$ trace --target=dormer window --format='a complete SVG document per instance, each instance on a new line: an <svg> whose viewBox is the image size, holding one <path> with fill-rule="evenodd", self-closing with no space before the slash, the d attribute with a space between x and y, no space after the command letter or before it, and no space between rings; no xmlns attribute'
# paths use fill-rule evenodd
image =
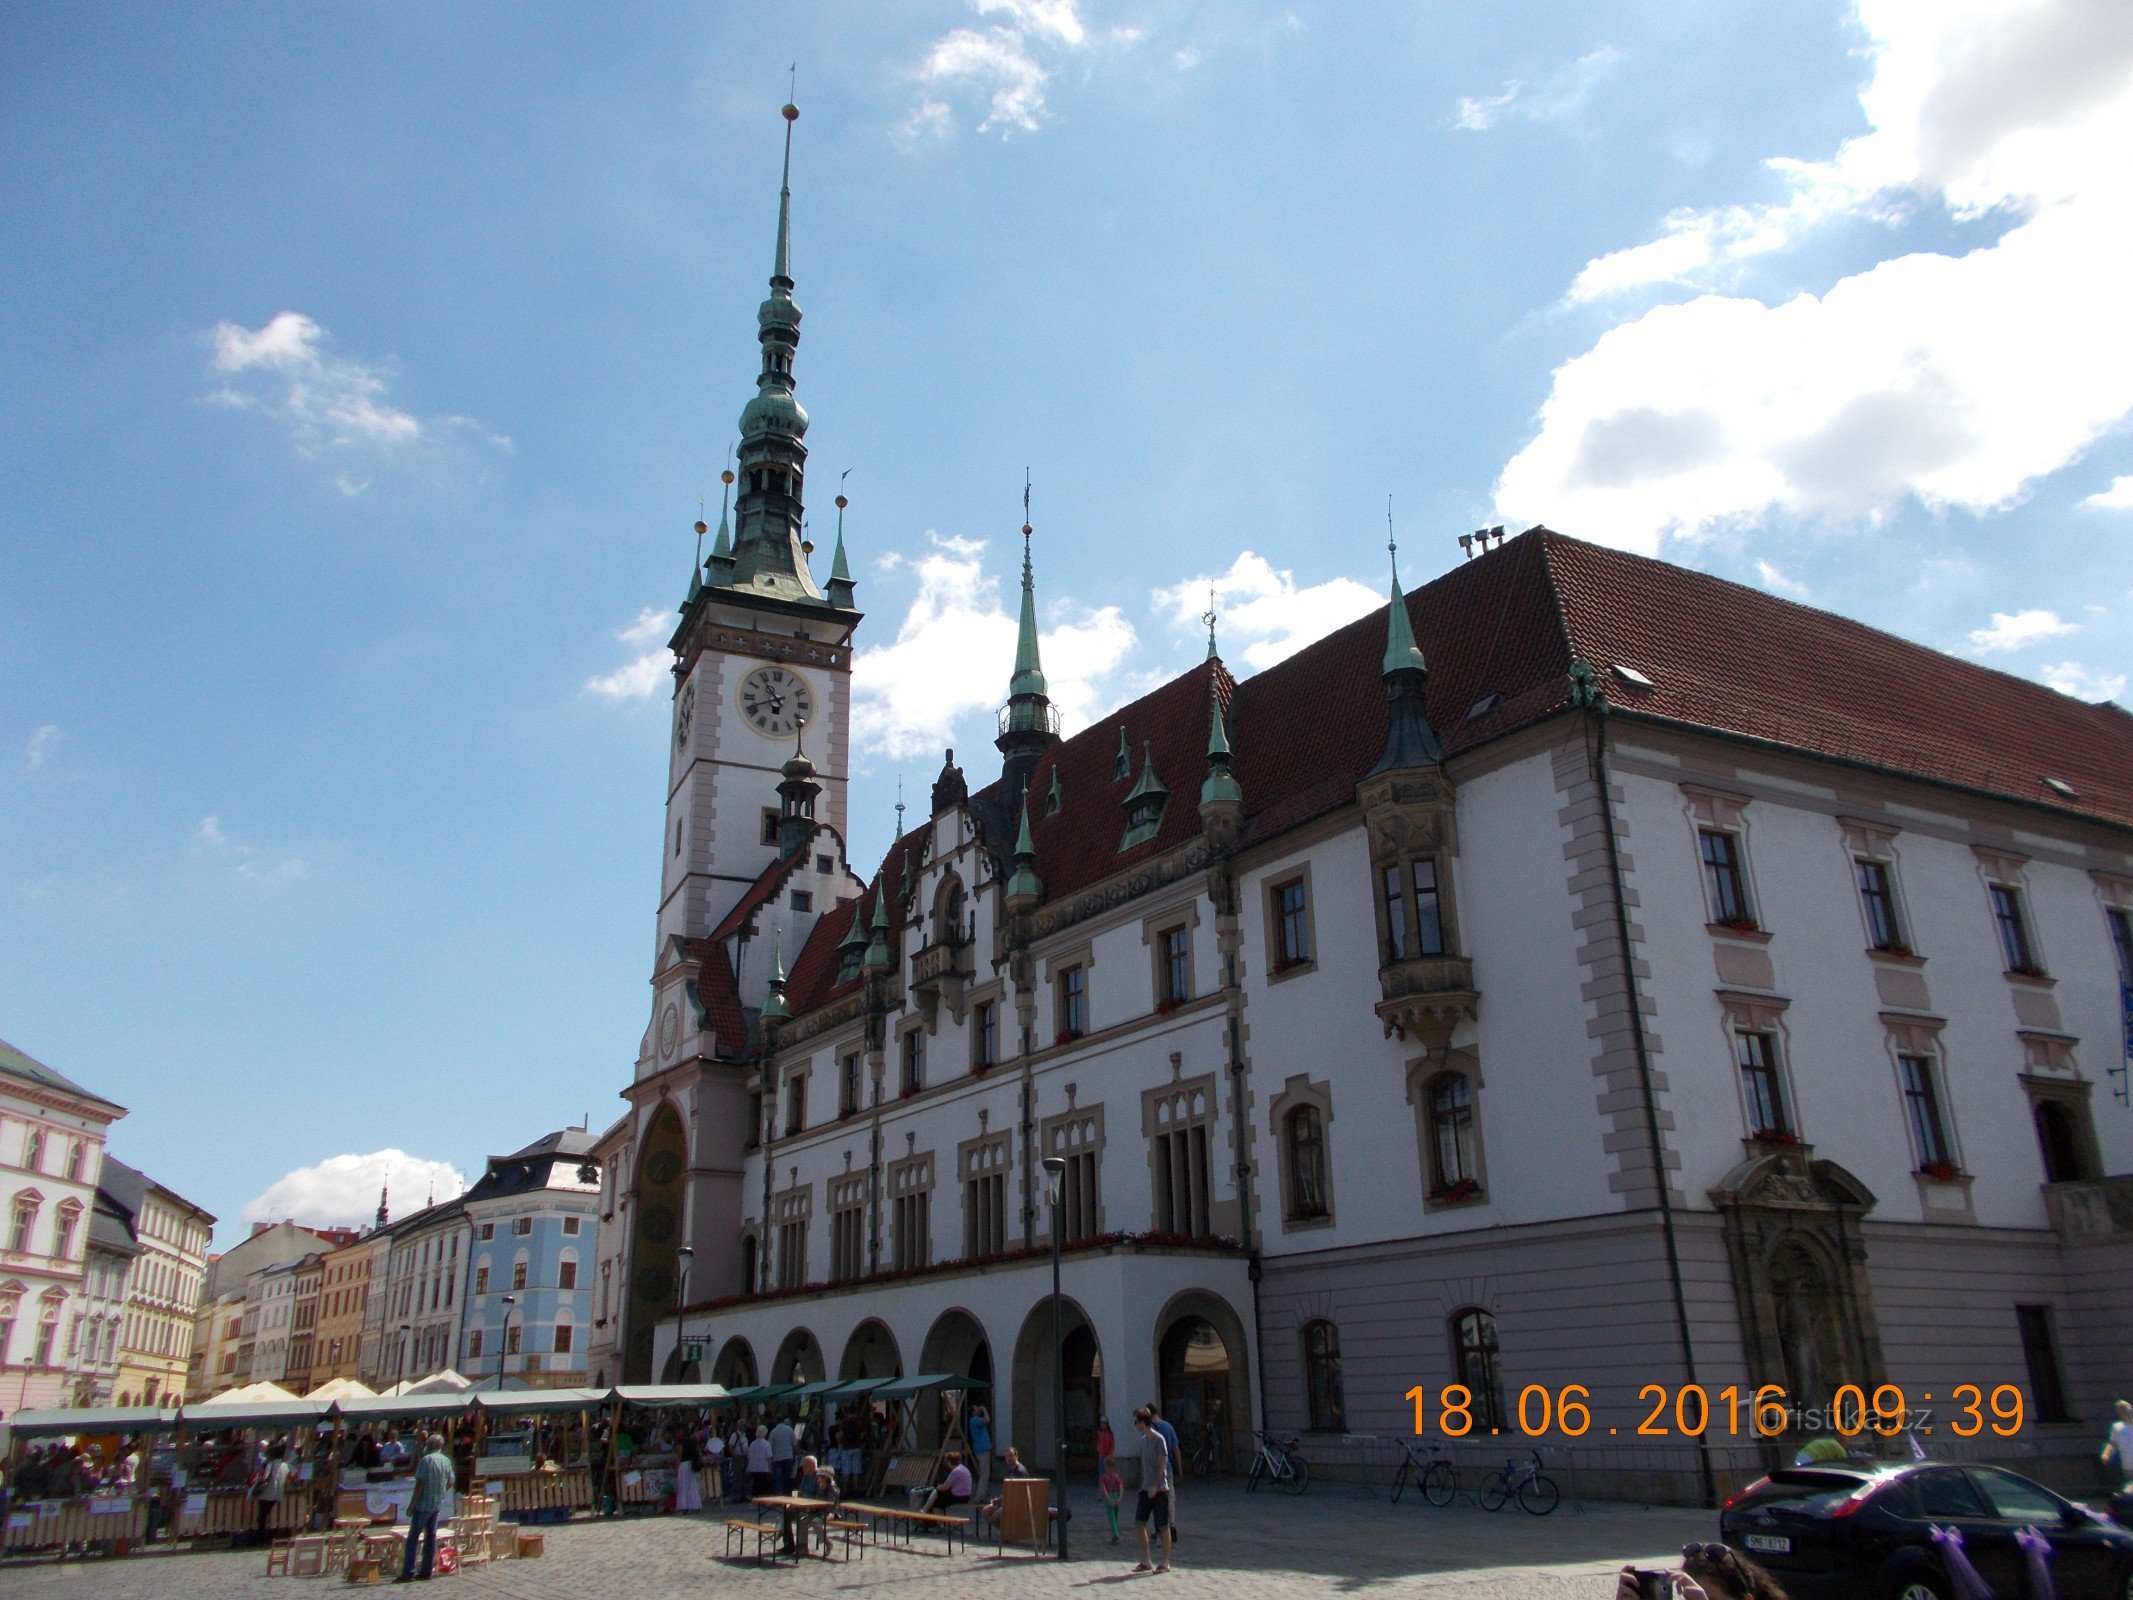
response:
<svg viewBox="0 0 2133 1600"><path fill-rule="evenodd" d="M1126 798L1127 826L1119 846L1122 852L1154 838L1160 826L1169 795L1156 771L1149 746L1144 742L1142 770L1139 779Z"/></svg>
<svg viewBox="0 0 2133 1600"><path fill-rule="evenodd" d="M864 945L857 942L848 942L840 947L836 982L841 984L855 980L859 976L864 953Z"/></svg>
<svg viewBox="0 0 2133 1600"><path fill-rule="evenodd" d="M1063 795L1058 771L1055 766L1051 773L1044 814L1048 817L1059 814L1063 807Z"/></svg>

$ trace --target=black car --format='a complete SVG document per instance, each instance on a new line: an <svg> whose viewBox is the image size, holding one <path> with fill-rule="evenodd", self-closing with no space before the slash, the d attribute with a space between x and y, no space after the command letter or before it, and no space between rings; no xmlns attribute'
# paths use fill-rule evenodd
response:
<svg viewBox="0 0 2133 1600"><path fill-rule="evenodd" d="M1997 1600L2031 1600L2025 1554L2014 1537L2022 1527L2037 1528L2052 1545L2051 1573L2058 1600L2133 1600L2133 1534L2025 1478L1998 1468L1925 1462L1898 1466L1833 1464L1783 1468L1731 1497L1720 1515L1721 1538L1768 1570L1795 1600L1955 1600L1956 1593L1930 1534L1935 1526L1959 1529L1965 1552Z"/></svg>

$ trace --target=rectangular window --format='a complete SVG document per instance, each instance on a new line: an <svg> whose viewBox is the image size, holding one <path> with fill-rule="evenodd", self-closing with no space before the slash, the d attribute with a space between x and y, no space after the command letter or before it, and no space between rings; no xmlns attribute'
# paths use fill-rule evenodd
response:
<svg viewBox="0 0 2133 1600"><path fill-rule="evenodd" d="M1989 888L1993 912L2007 970L2019 974L2034 974L2040 970L2035 960L2020 889L2013 885L1993 884Z"/></svg>
<svg viewBox="0 0 2133 1600"><path fill-rule="evenodd" d="M1791 1133L1778 1070L1774 1035L1764 1032L1742 1031L1737 1034L1738 1067L1741 1073L1751 1133L1757 1136Z"/></svg>
<svg viewBox="0 0 2133 1600"><path fill-rule="evenodd" d="M835 870L835 862L831 856L818 853L815 857L815 869L818 875L831 875Z"/></svg>
<svg viewBox="0 0 2133 1600"><path fill-rule="evenodd" d="M898 1270L909 1271L928 1265L930 1260L930 1192L919 1191L898 1196L894 1204L893 1224L896 1265Z"/></svg>
<svg viewBox="0 0 2133 1600"><path fill-rule="evenodd" d="M839 1067L839 1108L841 1116L855 1114L861 1107L862 1057L860 1052L852 1051L841 1057Z"/></svg>
<svg viewBox="0 0 2133 1600"><path fill-rule="evenodd" d="M779 844L780 825L780 812L775 808L762 808L761 817L760 844L767 846L775 846Z"/></svg>
<svg viewBox="0 0 2133 1600"><path fill-rule="evenodd" d="M1398 863L1385 866L1381 875L1382 900L1386 931L1386 965L1408 960L1410 943L1408 935L1407 903L1402 872Z"/></svg>
<svg viewBox="0 0 2133 1600"><path fill-rule="evenodd" d="M748 1096L747 1125L744 1131L744 1148L753 1149L760 1145L763 1122L763 1097L760 1091L751 1091Z"/></svg>
<svg viewBox="0 0 2133 1600"><path fill-rule="evenodd" d="M1863 858L1855 861L1858 886L1868 932L1870 949L1885 951L1902 948L1904 944L1898 919L1891 872L1887 863Z"/></svg>
<svg viewBox="0 0 2133 1600"><path fill-rule="evenodd" d="M833 1211L831 1215L831 1277L838 1281L854 1279L860 1275L862 1267L864 1214L861 1206L855 1204Z"/></svg>
<svg viewBox="0 0 2133 1600"><path fill-rule="evenodd" d="M805 1280L807 1224L805 1220L794 1220L780 1223L777 1232L777 1286L784 1289L796 1289L803 1286Z"/></svg>
<svg viewBox="0 0 2133 1600"><path fill-rule="evenodd" d="M485 1265L478 1268L475 1273L474 1292L478 1295L486 1295L489 1291L490 1268Z"/></svg>
<svg viewBox="0 0 2133 1600"><path fill-rule="evenodd" d="M1415 903L1415 954L1419 956L1442 956L1446 949L1438 885L1437 863L1433 858L1419 858L1411 864Z"/></svg>
<svg viewBox="0 0 2133 1600"><path fill-rule="evenodd" d="M523 1339L523 1324L514 1323L506 1330L504 1354L509 1355L521 1354Z"/></svg>
<svg viewBox="0 0 2133 1600"><path fill-rule="evenodd" d="M2114 907L2107 910L2107 921L2118 962L2122 986L2133 987L2133 911Z"/></svg>
<svg viewBox="0 0 2133 1600"><path fill-rule="evenodd" d="M1164 930L1161 935L1161 991L1158 1001L1169 1006L1179 1005L1193 998L1190 964L1190 928L1181 926Z"/></svg>
<svg viewBox="0 0 2133 1600"><path fill-rule="evenodd" d="M799 1134L805 1127L805 1098L806 1078L804 1073L795 1073L786 1082L786 1113L785 1134L789 1137Z"/></svg>
<svg viewBox="0 0 2133 1600"><path fill-rule="evenodd" d="M562 1222L562 1233L567 1236L576 1236L580 1232L581 1218L574 1216L566 1216Z"/></svg>
<svg viewBox="0 0 2133 1600"><path fill-rule="evenodd" d="M481 1223L477 1231L478 1240L487 1241L494 1238L494 1223Z"/></svg>
<svg viewBox="0 0 2133 1600"><path fill-rule="evenodd" d="M924 1035L922 1029L914 1027L901 1036L901 1092L907 1095L916 1093L924 1087Z"/></svg>
<svg viewBox="0 0 2133 1600"><path fill-rule="evenodd" d="M1933 1061L1927 1057L1916 1055L1901 1055L1898 1061L1907 1115L1920 1171L1938 1168L1952 1170L1954 1163L1952 1149L1946 1135Z"/></svg>
<svg viewBox="0 0 2133 1600"><path fill-rule="evenodd" d="M563 1354L571 1353L573 1346L574 1327L570 1324L558 1324L554 1330L554 1349L556 1353Z"/></svg>
<svg viewBox="0 0 2133 1600"><path fill-rule="evenodd" d="M484 1354L484 1330L478 1328L470 1331L468 1350L470 1357L478 1358Z"/></svg>
<svg viewBox="0 0 2133 1600"><path fill-rule="evenodd" d="M2015 1309L2038 1422L2062 1422L2074 1420L2067 1404L2056 1348L2052 1308L2045 1305L2017 1305Z"/></svg>
<svg viewBox="0 0 2133 1600"><path fill-rule="evenodd" d="M966 1258L976 1260L1004 1253L1006 1237L1006 1197L1004 1173L992 1172L973 1176L965 1184Z"/></svg>
<svg viewBox="0 0 2133 1600"><path fill-rule="evenodd" d="M1276 971L1311 962L1312 956L1306 883L1301 878L1276 886L1272 891L1275 902L1276 926Z"/></svg>
<svg viewBox="0 0 2133 1600"><path fill-rule="evenodd" d="M558 1266L558 1290L575 1290L578 1285L578 1263L574 1260L565 1259Z"/></svg>
<svg viewBox="0 0 2133 1600"><path fill-rule="evenodd" d="M1086 1033L1088 1023L1086 981L1086 971L1081 965L1073 965L1060 970L1056 978L1055 1017L1059 1039L1064 1041L1079 1037Z"/></svg>
<svg viewBox="0 0 2133 1600"><path fill-rule="evenodd" d="M529 1236L533 1230L533 1219L529 1216L524 1216L513 1219L512 1227L513 1234L517 1236Z"/></svg>
<svg viewBox="0 0 2133 1600"><path fill-rule="evenodd" d="M1754 920L1747 898L1738 838L1730 832L1706 829L1699 832L1700 849L1713 924L1752 925Z"/></svg>
<svg viewBox="0 0 2133 1600"><path fill-rule="evenodd" d="M511 1286L514 1291L526 1289L528 1268L526 1262L517 1262L513 1265L511 1277Z"/></svg>
<svg viewBox="0 0 2133 1600"><path fill-rule="evenodd" d="M1155 1224L1157 1231L1198 1238L1209 1232L1209 1164L1208 1131L1205 1124L1197 1124L1155 1136Z"/></svg>
<svg viewBox="0 0 2133 1600"><path fill-rule="evenodd" d="M797 913L807 913L812 911L812 895L810 891L796 889L791 892L790 899L791 909Z"/></svg>
<svg viewBox="0 0 2133 1600"><path fill-rule="evenodd" d="M973 1070L984 1071L999 1063L999 1002L987 1000L975 1005L972 1026Z"/></svg>

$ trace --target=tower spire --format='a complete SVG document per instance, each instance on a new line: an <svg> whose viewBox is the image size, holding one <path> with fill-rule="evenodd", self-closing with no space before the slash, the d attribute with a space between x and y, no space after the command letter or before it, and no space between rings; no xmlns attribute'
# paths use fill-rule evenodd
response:
<svg viewBox="0 0 2133 1600"><path fill-rule="evenodd" d="M848 468L840 476L839 485L840 491L834 500L838 513L836 541L829 582L826 589L826 596L832 605L847 609L854 607L853 582L849 568L844 540L844 512L850 502L842 489L852 470Z"/></svg>
<svg viewBox="0 0 2133 1600"><path fill-rule="evenodd" d="M1025 521L1021 529L1024 542L1017 652L1010 687L1010 697L1029 695L1044 697L1047 693L1047 685L1042 671L1034 596L1032 549L1033 526L1030 521L1030 483L1026 468L1024 497Z"/></svg>
<svg viewBox="0 0 2133 1600"><path fill-rule="evenodd" d="M1372 773L1442 763L1444 756L1442 743L1427 717L1425 690L1428 666L1416 642L1397 574L1397 543L1392 534L1391 500L1388 495L1388 548L1392 564L1386 650L1380 668L1388 699L1388 740Z"/></svg>
<svg viewBox="0 0 2133 1600"><path fill-rule="evenodd" d="M1047 682L1041 664L1034 592L1029 474L1026 468L1024 495L1025 520L1022 526L1024 552L1017 648L1008 701L1002 713L996 747L1003 754L1002 799L1009 810L1020 806L1038 758L1059 739L1057 713L1049 699Z"/></svg>
<svg viewBox="0 0 2133 1600"><path fill-rule="evenodd" d="M1209 591L1209 607L1202 619L1208 627L1208 637L1207 660L1214 661L1219 659L1216 629L1218 617L1215 604L1215 588L1211 583Z"/></svg>
<svg viewBox="0 0 2133 1600"><path fill-rule="evenodd" d="M1391 559L1390 606L1388 616L1388 641L1380 674L1389 680L1395 673L1407 671L1426 673L1426 662L1415 641L1397 573L1397 543L1393 531L1391 495L1387 497L1388 549Z"/></svg>
<svg viewBox="0 0 2133 1600"><path fill-rule="evenodd" d="M786 123L779 210L773 271L770 281L773 286L782 284L789 290L792 285L790 266L790 178L793 126L799 115L798 108L789 100L780 111Z"/></svg>

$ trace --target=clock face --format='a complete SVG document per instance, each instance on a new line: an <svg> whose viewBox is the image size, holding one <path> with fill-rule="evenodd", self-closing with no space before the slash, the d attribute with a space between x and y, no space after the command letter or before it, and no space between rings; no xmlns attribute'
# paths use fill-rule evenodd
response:
<svg viewBox="0 0 2133 1600"><path fill-rule="evenodd" d="M781 739L792 737L799 722L813 723L815 714L812 690L804 678L789 668L768 664L751 670L740 682L738 693L739 706L747 722L766 737Z"/></svg>
<svg viewBox="0 0 2133 1600"><path fill-rule="evenodd" d="M693 681L684 686L677 707L675 725L675 743L678 750L686 747L694 708L694 685Z"/></svg>

